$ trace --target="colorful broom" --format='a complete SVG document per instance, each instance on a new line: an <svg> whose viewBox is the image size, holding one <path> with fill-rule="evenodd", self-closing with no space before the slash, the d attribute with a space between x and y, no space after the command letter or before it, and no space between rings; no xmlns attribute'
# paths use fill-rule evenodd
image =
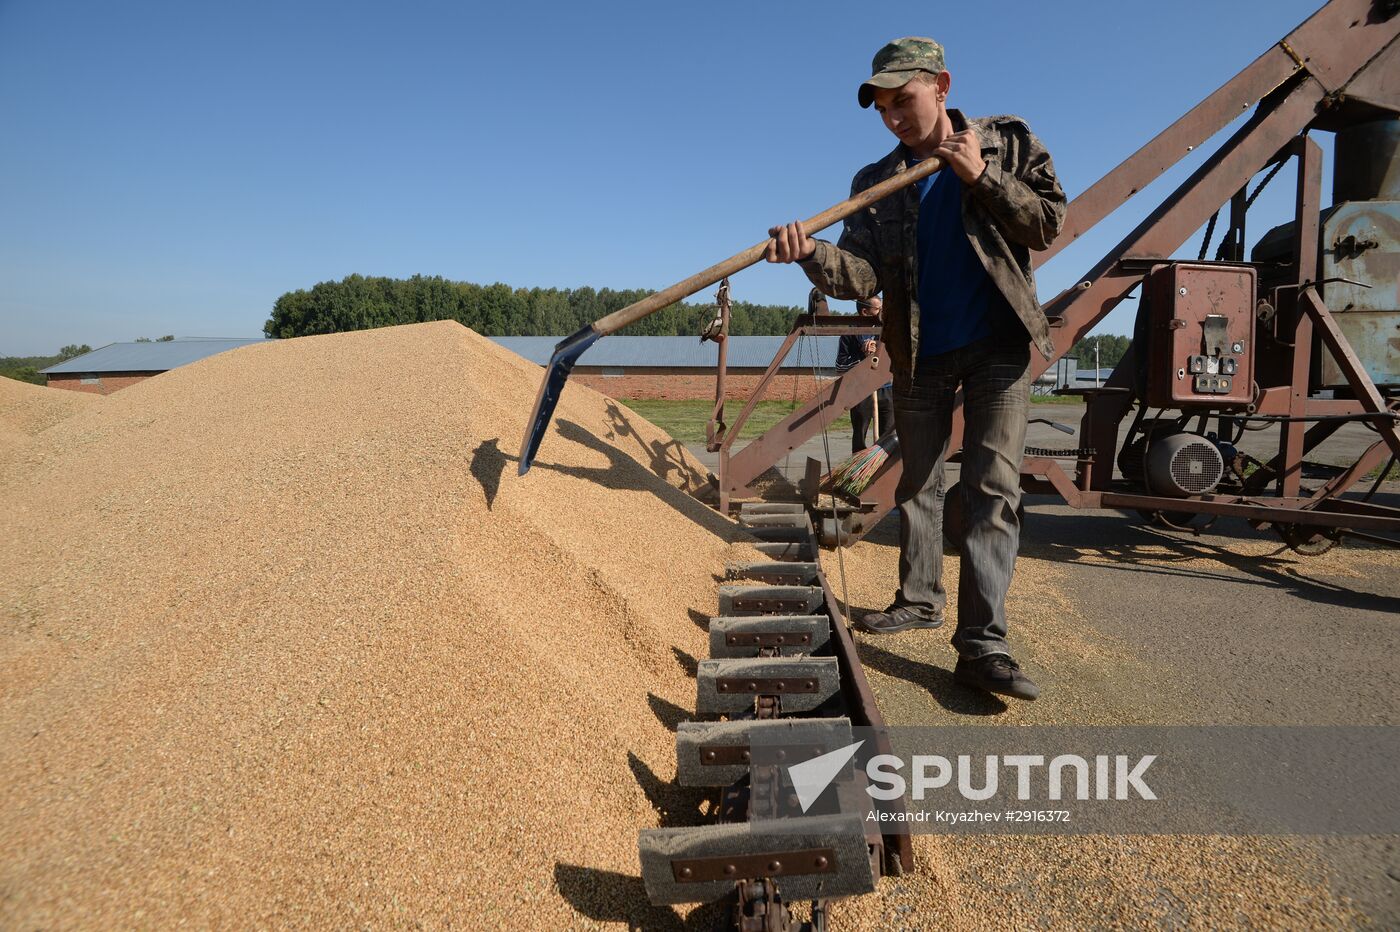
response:
<svg viewBox="0 0 1400 932"><path fill-rule="evenodd" d="M833 492L857 500L870 484L889 458L900 456L899 442L895 430L890 430L883 436L879 437L874 445L866 448L838 465L824 477L820 487L822 491Z"/></svg>

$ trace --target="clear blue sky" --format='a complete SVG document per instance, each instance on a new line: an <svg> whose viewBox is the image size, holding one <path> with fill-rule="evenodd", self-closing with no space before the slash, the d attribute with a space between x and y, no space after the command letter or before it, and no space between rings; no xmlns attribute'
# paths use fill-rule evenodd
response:
<svg viewBox="0 0 1400 932"><path fill-rule="evenodd" d="M851 175L894 143L873 112L858 109L854 93L879 45L900 34L930 34L946 46L955 104L971 114L1019 112L1047 143L1071 198L1310 15L1321 0L931 4L731 3L682 4L203 2L0 0L0 355L51 353L65 343L101 344L143 336L257 335L280 293L352 274L403 276L419 273L516 286L663 287L762 238L769 224L814 213L845 196ZM1136 199L1040 272L1043 298L1072 283L1183 176L1184 168ZM756 302L801 304L808 285L793 267L759 267L734 279L735 297ZM1251 240L1291 211L1291 170L1279 176L1251 220ZM1098 330L1126 334L1132 311L1119 309Z"/></svg>

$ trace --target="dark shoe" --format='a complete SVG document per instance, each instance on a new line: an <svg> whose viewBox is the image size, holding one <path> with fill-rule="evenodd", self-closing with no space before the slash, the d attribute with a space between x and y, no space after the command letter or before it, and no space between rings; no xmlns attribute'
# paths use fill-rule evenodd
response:
<svg viewBox="0 0 1400 932"><path fill-rule="evenodd" d="M1021 671L1016 661L1006 654L991 654L972 660L960 658L955 666L954 679L958 683L998 694L1026 700L1034 700L1041 694L1038 686Z"/></svg>
<svg viewBox="0 0 1400 932"><path fill-rule="evenodd" d="M884 634L895 633L915 628L938 628L945 622L941 613L930 616L922 614L907 606L892 606L882 612L869 613L856 621L856 627L863 631L874 634Z"/></svg>

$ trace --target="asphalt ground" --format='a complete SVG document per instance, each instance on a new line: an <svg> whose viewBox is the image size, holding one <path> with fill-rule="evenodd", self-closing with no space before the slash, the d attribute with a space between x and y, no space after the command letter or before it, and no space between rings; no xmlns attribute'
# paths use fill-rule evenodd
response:
<svg viewBox="0 0 1400 932"><path fill-rule="evenodd" d="M954 655L947 642L956 621L955 601L944 629L857 638L872 686L889 724L1041 724L1400 725L1400 697L1395 688L1400 659L1400 550L1349 542L1312 559L1289 552L1273 534L1227 518L1198 536L1161 529L1118 511L1080 512L1048 497L1029 497L1016 578L1008 605L1011 647L1045 692L1037 703L1004 702L957 686L950 678ZM1252 868L1288 889L1323 888L1377 927L1400 927L1400 840L1394 836L1271 838L1264 843L1289 857ZM852 613L883 608L897 579L897 514L892 514L845 560ZM1052 848L1070 868L1118 849L1113 839L1087 838ZM946 856L953 872L964 857L980 873L997 872L1000 854L973 847ZM1035 915L1038 885L1009 893L1026 901L1004 905L1015 915ZM1217 881L1218 896L1249 896L1248 879ZM1201 919L1184 905L1165 921L1193 925ZM945 584L955 594L958 560L948 559ZM829 553L823 563L837 587L842 567ZM1384 503L1400 507L1400 489L1376 496ZM1252 906L1241 915L1252 924L1267 919ZM1033 843L1015 850L1037 858L1044 853ZM1129 898L1119 913L1148 907ZM1079 918L1095 924L1106 917L1092 913Z"/></svg>
<svg viewBox="0 0 1400 932"><path fill-rule="evenodd" d="M1256 531L1243 521L1226 519L1200 537L1148 527L1112 512L1081 514L1047 499L1031 499L1022 549L1025 558L1051 560L1066 568L1063 595L1075 606L1089 629L1126 644L1164 673L1151 684L1152 698L1183 721L1215 724L1400 725L1400 558L1400 552L1345 544L1320 558L1301 557L1282 548L1272 533ZM1320 857L1333 888L1381 927L1400 927L1400 858L1395 837L1297 839ZM1399 488L1375 499L1381 503L1400 507ZM1074 689L1072 681L1053 688Z"/></svg>
<svg viewBox="0 0 1400 932"><path fill-rule="evenodd" d="M1400 550L1353 540L1312 559L1290 552L1271 531L1225 517L1198 535L1156 527L1121 511L1076 511L1055 498L1029 496L1020 557L1009 604L1012 649L1045 692L1037 703L1004 702L954 684L949 636L957 618L954 600L944 629L857 639L871 684L889 724L1117 724L1400 725ZM916 902L909 927L930 927L940 897L951 889L993 890L987 919L1029 924L1117 924L1214 925L1220 915L1238 915L1239 924L1330 926L1369 922L1381 928L1400 926L1400 841L1395 836L1226 839L1242 846L1232 854L1204 853L1188 841L1138 845L1123 839L1086 837L1067 842L1033 838L1019 844L919 843L941 892L927 897L897 880L875 903ZM839 560L825 553L823 566L855 615L887 605L897 581L897 512ZM1345 464L1376 438L1362 426L1347 426L1314 459ZM1096 866L1110 862L1130 878L1124 888L1067 898L1049 882L1105 883ZM1248 433L1241 447L1261 458L1277 445L1276 429ZM1072 447L1077 438L1032 424L1028 444ZM1077 427L1083 407L1043 405L1032 413ZM1374 501L1400 508L1400 482L1385 482ZM1307 911L1319 899L1344 906L1346 913ZM958 559L948 559L946 586L955 593ZM1012 884L988 881L1007 872L1032 879ZM849 451L849 436L826 439L832 450ZM794 455L785 474L800 476L803 462ZM1238 899L1237 913L1209 912ZM1209 875L1193 887L1192 872Z"/></svg>

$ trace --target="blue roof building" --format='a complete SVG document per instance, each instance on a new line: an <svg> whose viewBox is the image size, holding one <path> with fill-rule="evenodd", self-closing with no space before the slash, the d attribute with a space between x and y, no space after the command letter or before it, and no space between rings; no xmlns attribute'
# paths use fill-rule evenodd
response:
<svg viewBox="0 0 1400 932"><path fill-rule="evenodd" d="M586 351L577 364L575 371L603 368L662 369L714 369L718 359L718 346L712 342L703 342L693 336L642 336L614 335L601 340ZM728 336L727 365L728 369L766 369L786 338L782 336ZM782 369L830 370L834 368L839 336L809 337L799 340L782 362ZM489 339L539 365L546 364L561 336L502 336Z"/></svg>
<svg viewBox="0 0 1400 932"><path fill-rule="evenodd" d="M618 397L712 397L719 346L692 336L644 336L614 335L598 342L583 355L575 369L587 384ZM50 386L106 394L156 375L240 346L264 341L260 338L181 338L170 341L114 343L42 370ZM727 342L727 365L737 391L752 385L771 362L785 340L784 336L729 336ZM839 336L802 337L781 362L780 375L785 379L819 380L833 377ZM506 336L490 338L496 343L539 365L546 364L561 336ZM784 383L782 389L790 394L791 386Z"/></svg>
<svg viewBox="0 0 1400 932"><path fill-rule="evenodd" d="M158 374L241 346L262 342L264 338L179 338L174 340L113 343L41 370L50 386L105 395Z"/></svg>

